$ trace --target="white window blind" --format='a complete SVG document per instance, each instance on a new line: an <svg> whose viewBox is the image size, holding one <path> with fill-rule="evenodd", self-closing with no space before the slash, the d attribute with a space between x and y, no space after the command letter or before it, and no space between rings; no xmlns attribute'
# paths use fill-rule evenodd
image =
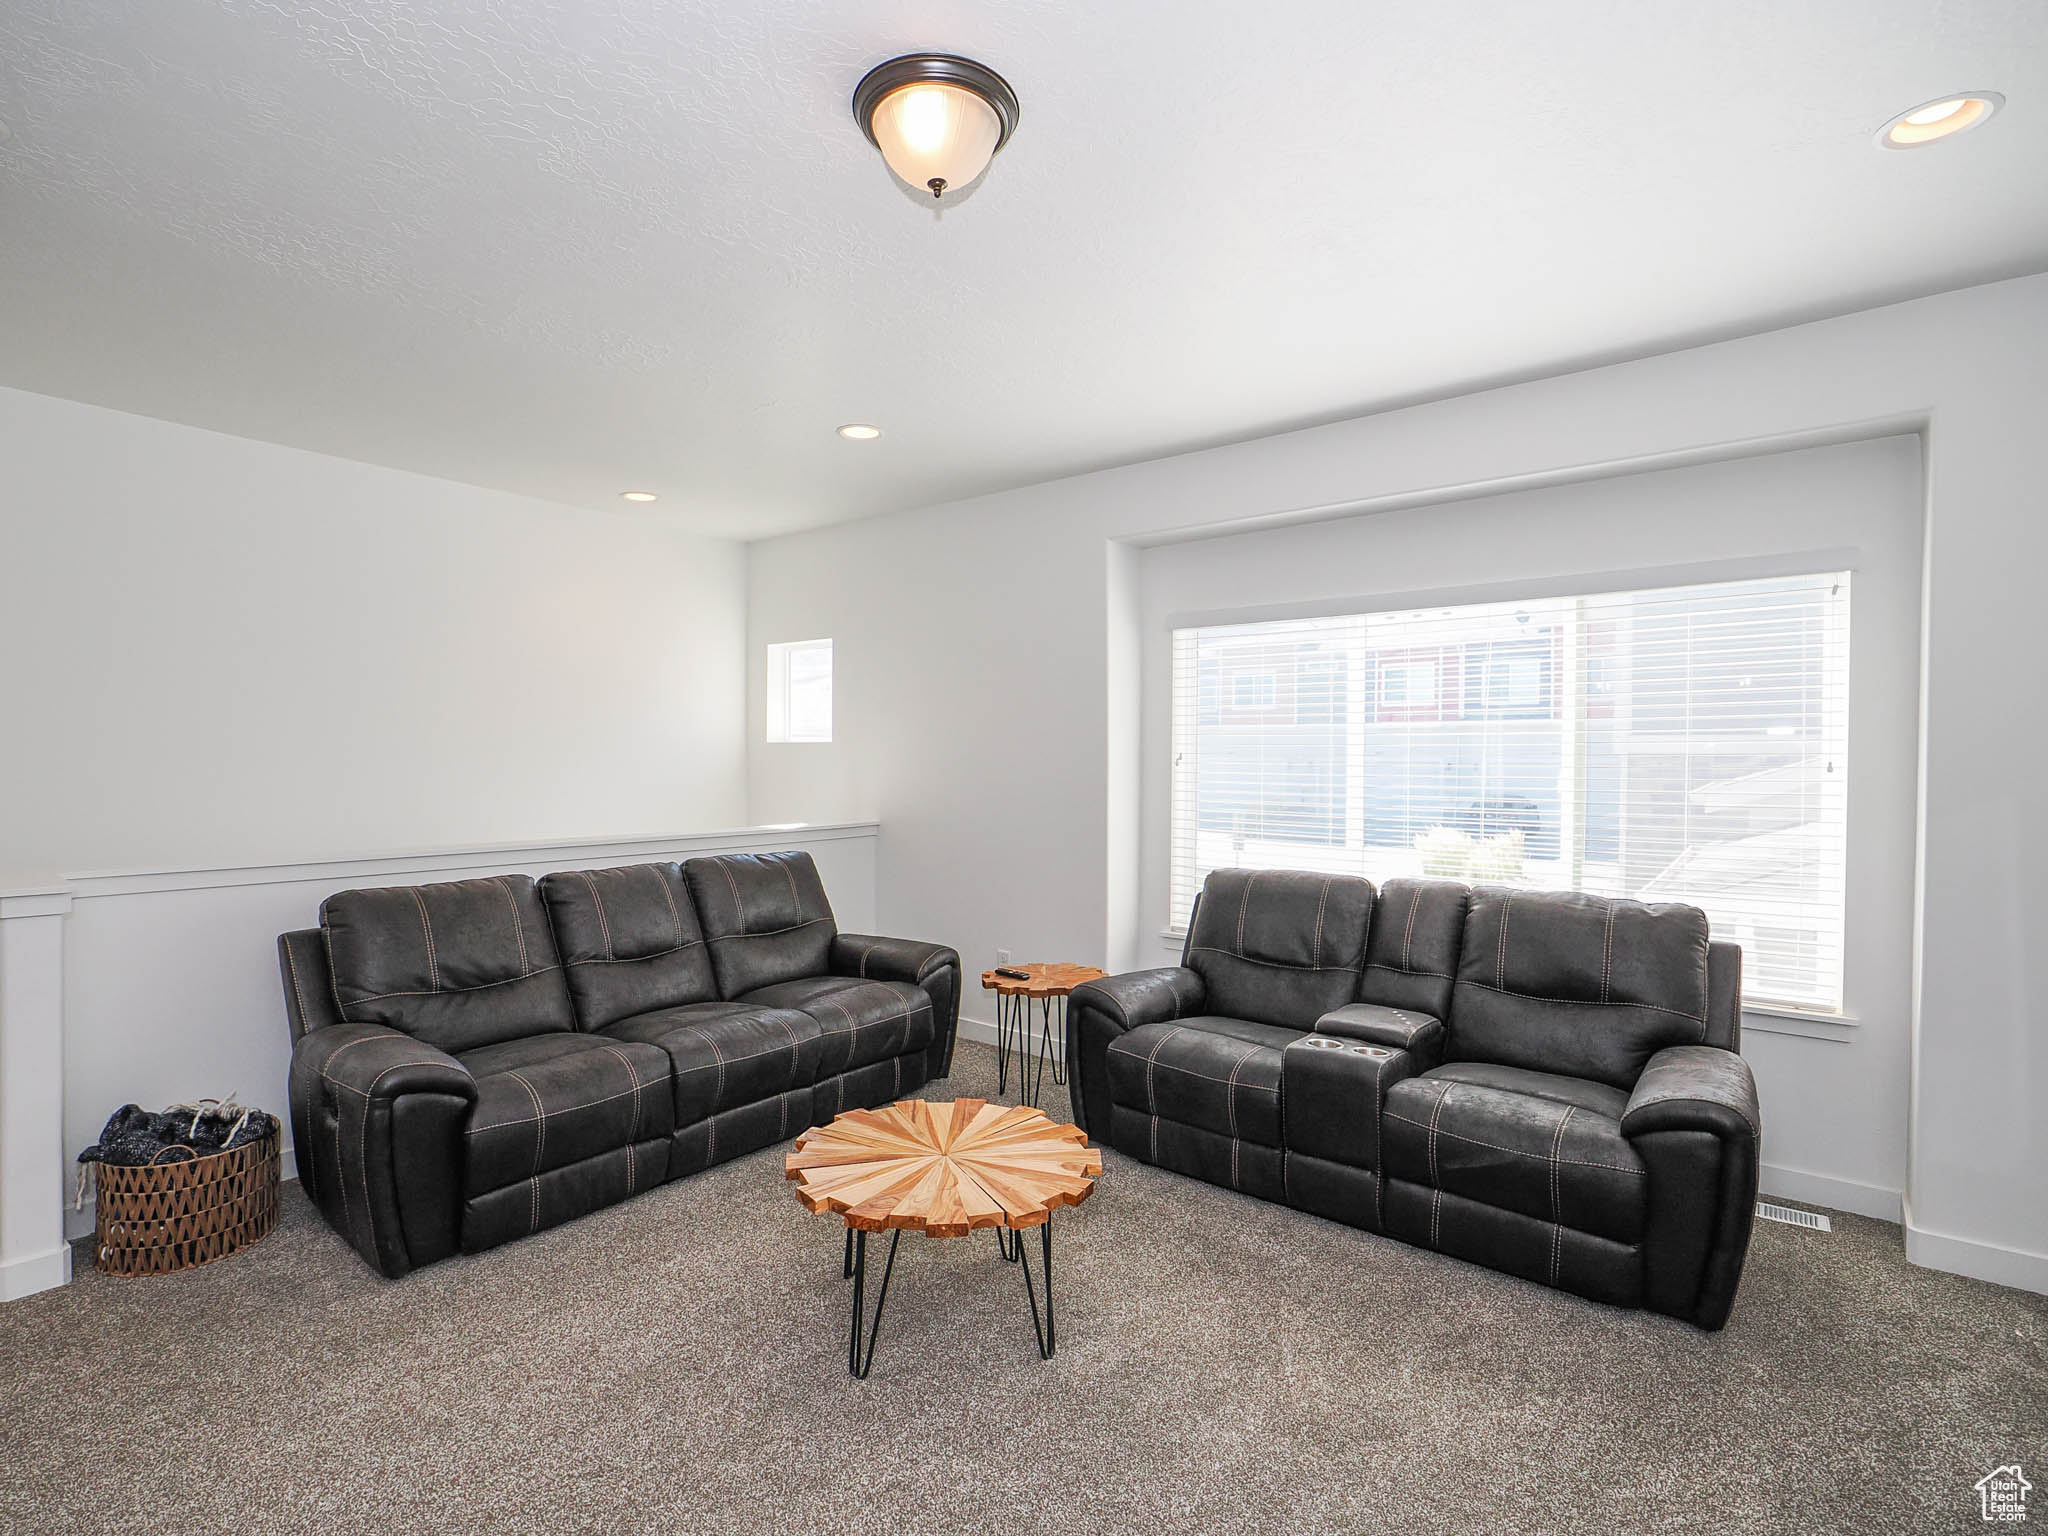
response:
<svg viewBox="0 0 2048 1536"><path fill-rule="evenodd" d="M1173 633L1172 923L1183 926L1205 875L1216 867L1296 868L1389 877L1422 875L1691 903L1707 911L1714 935L1743 945L1747 1000L1833 1013L1842 1007L1850 578L1840 573L1493 604L1182 629Z"/></svg>
<svg viewBox="0 0 2048 1536"><path fill-rule="evenodd" d="M828 639L771 643L767 647L766 739L771 743L823 743L832 741L833 641Z"/></svg>

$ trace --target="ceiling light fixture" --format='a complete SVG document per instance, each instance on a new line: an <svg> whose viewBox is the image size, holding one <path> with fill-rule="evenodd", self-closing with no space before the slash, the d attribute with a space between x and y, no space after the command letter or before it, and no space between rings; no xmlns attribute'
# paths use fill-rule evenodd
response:
<svg viewBox="0 0 2048 1536"><path fill-rule="evenodd" d="M851 423L838 427L837 432L842 438L855 441L867 441L879 438L882 434L878 427L864 423Z"/></svg>
<svg viewBox="0 0 2048 1536"><path fill-rule="evenodd" d="M1002 77L976 62L952 55L916 54L891 59L869 72L855 89L852 104L855 119L896 176L913 188L930 191L935 200L962 189L977 179L1013 133L1020 113L1016 94Z"/></svg>
<svg viewBox="0 0 2048 1536"><path fill-rule="evenodd" d="M652 492L640 490L621 492L622 499L636 503L651 503L658 499L657 494Z"/></svg>
<svg viewBox="0 0 2048 1536"><path fill-rule="evenodd" d="M1945 96L1912 109L1890 120L1878 134L1878 143L1885 148L1914 148L1955 135L1984 122L2003 105L2004 97L1996 92L1983 91Z"/></svg>

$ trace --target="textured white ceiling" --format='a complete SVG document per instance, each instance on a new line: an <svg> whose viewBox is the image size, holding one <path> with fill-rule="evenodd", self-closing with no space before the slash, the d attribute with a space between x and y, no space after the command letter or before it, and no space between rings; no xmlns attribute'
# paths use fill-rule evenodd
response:
<svg viewBox="0 0 2048 1536"><path fill-rule="evenodd" d="M982 0L5 0L0 23L0 383L743 538L973 493L2048 266L2048 5L2039 0L1576 0L1382 4L1361 0ZM866 67L915 47L970 53L1008 76L1023 100L1021 128L981 186L941 212L896 185L851 121L846 99ZM1970 87L2004 91L2007 110L1963 139L1909 154L1874 149L1873 132L1901 108ZM846 444L832 429L854 419L884 426L880 443ZM629 486L662 493L646 512L616 501Z"/></svg>

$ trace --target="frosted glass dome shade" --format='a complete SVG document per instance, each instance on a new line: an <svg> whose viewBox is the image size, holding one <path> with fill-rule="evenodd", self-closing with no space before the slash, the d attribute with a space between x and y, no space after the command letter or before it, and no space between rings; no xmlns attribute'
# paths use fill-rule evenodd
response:
<svg viewBox="0 0 2048 1536"><path fill-rule="evenodd" d="M1014 131L1018 118L1017 97L1006 81L985 66L954 55L920 54L895 58L870 70L855 89L852 105L856 123L880 151L892 172L910 187L940 198L965 188L982 175Z"/></svg>
<svg viewBox="0 0 2048 1536"><path fill-rule="evenodd" d="M875 139L892 171L909 185L941 197L948 190L966 186L985 170L997 147L1001 126L997 113L985 98L959 85L923 81L895 90L877 105L872 123Z"/></svg>

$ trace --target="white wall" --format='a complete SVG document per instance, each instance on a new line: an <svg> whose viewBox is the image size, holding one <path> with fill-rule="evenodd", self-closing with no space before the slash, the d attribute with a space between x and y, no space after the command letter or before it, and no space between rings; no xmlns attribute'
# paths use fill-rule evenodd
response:
<svg viewBox="0 0 2048 1536"><path fill-rule="evenodd" d="M1767 1126L1768 1184L1775 1190L1898 1221L1907 1168L1924 479L1918 435L1909 435L1502 494L1495 497L1159 546L1142 551L1139 587L1143 657L1143 965L1177 964L1180 942L1159 937L1168 922L1171 630L1182 625L1319 612L1357 612L1834 569L1853 571L1845 1000L1850 1027L1750 1014L1745 1026Z"/></svg>
<svg viewBox="0 0 2048 1536"><path fill-rule="evenodd" d="M745 821L741 692L746 559L741 545L684 534L659 515L593 513L43 397L0 389L0 828L0 878L94 868L239 863L397 849L730 826Z"/></svg>
<svg viewBox="0 0 2048 1536"><path fill-rule="evenodd" d="M1117 960L1148 944L1137 908L1143 882L1109 868L1112 845L1129 858L1128 766L1139 718L1110 708L1113 689L1126 703L1143 627L1132 622L1137 563L1112 554L1112 545L1469 499L1478 494L1753 453L1760 448L1924 429L1927 448L1921 846L1906 1193L1909 1254L1975 1273L2048 1287L2048 1051L2038 998L2048 995L2048 947L2029 941L2048 916L2048 832L2025 774L2048 733L2038 710L2013 706L2045 692L2035 615L2047 552L2048 277L2030 277L1729 342L978 499L762 542L749 551L749 813L755 820L881 818L880 919L886 928L956 943L971 966L988 964L998 943L1029 957ZM761 744L761 645L826 633L838 646L838 740L828 748Z"/></svg>

